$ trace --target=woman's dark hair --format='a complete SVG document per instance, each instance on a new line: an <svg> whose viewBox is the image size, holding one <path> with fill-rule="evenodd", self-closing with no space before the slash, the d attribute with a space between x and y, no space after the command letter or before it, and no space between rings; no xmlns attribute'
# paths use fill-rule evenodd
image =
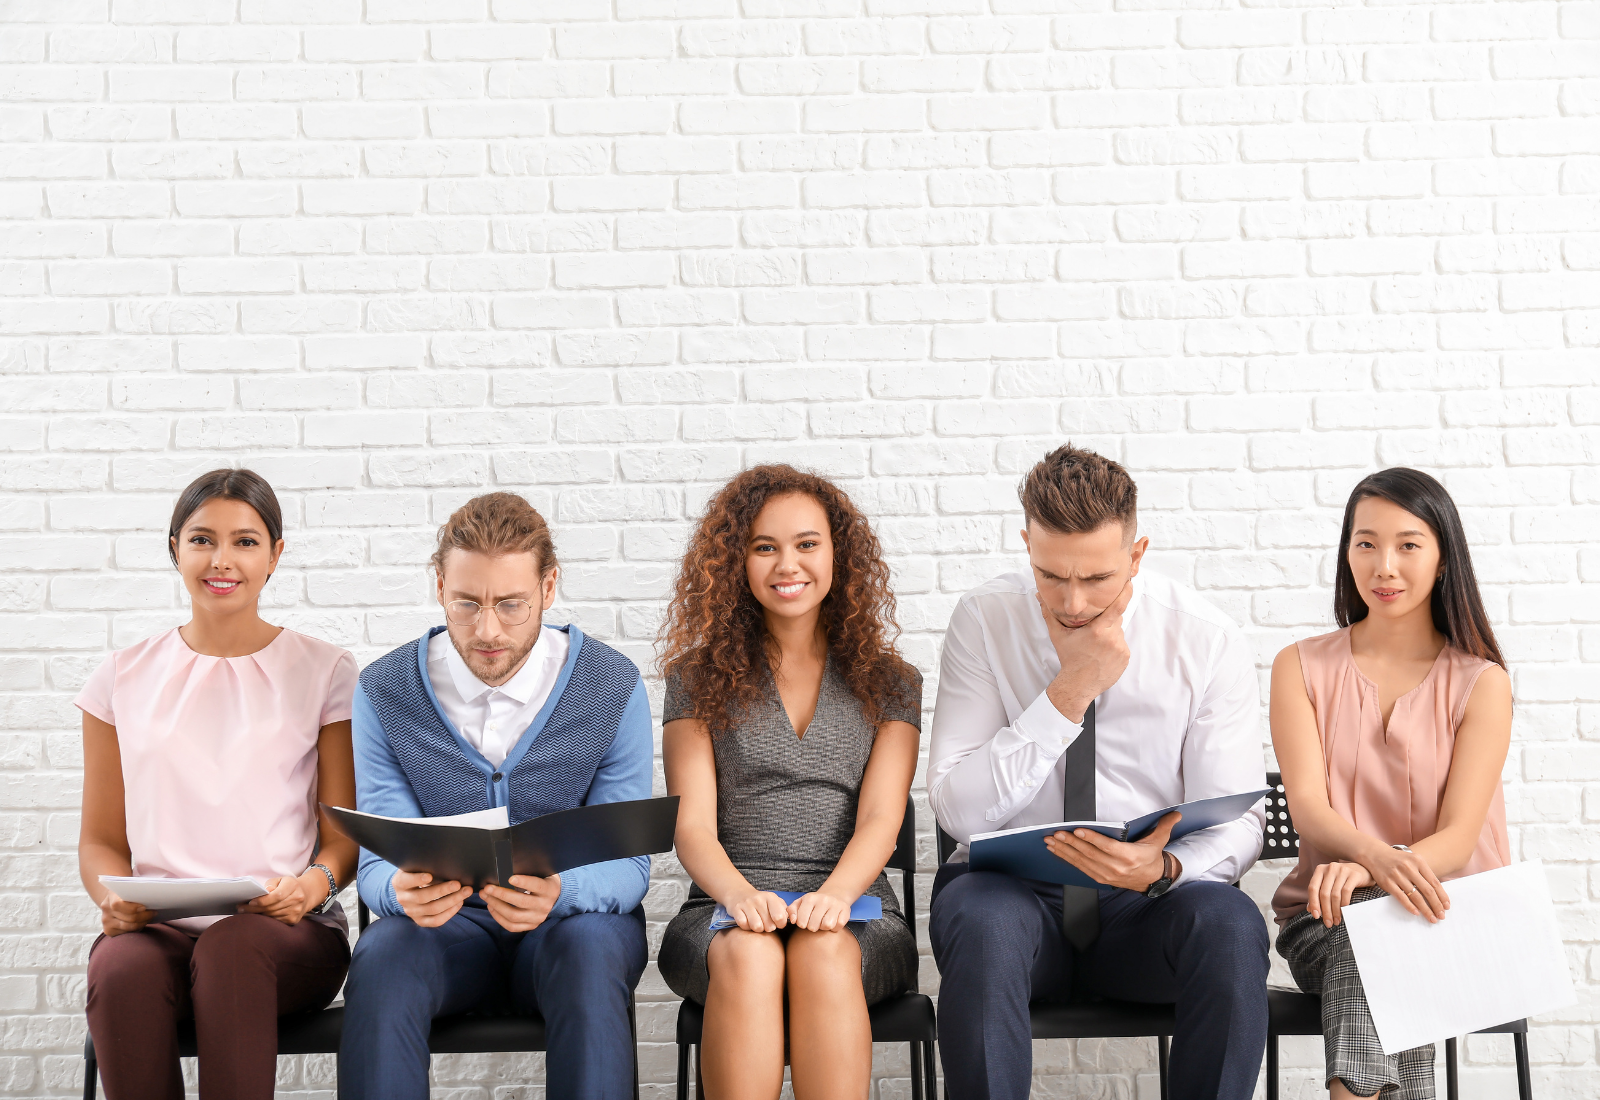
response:
<svg viewBox="0 0 1600 1100"><path fill-rule="evenodd" d="M894 699L913 707L920 701L908 694L916 673L896 650L895 602L881 548L866 519L842 490L826 479L784 464L755 466L733 477L711 500L690 538L659 635L662 675L678 674L697 718L717 737L733 729L738 714L759 699L769 674L771 644L762 607L750 589L745 570L751 524L770 499L799 493L817 500L827 515L834 549L833 583L821 606L822 622L835 666L870 723L877 724Z"/></svg>
<svg viewBox="0 0 1600 1100"><path fill-rule="evenodd" d="M257 512L266 527L268 541L273 546L282 538L283 528L281 508L274 491L268 482L253 470L224 468L210 471L194 480L182 491L175 505L169 525L169 554L175 566L178 565L175 541L195 511L212 499L229 499L247 504Z"/></svg>
<svg viewBox="0 0 1600 1100"><path fill-rule="evenodd" d="M1374 497L1387 500L1425 522L1439 541L1442 573L1435 582L1430 596L1433 625L1445 636L1449 644L1466 653L1506 667L1480 596L1462 522L1451 496L1435 478L1418 470L1396 467L1370 475L1354 486L1345 508L1334 584L1334 612L1339 627L1346 627L1367 617L1369 610L1355 582L1348 558L1356 506L1361 500Z"/></svg>

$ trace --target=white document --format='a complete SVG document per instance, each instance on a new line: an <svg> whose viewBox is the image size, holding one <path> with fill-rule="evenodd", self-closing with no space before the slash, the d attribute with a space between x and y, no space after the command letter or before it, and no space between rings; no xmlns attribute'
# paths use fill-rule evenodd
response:
<svg viewBox="0 0 1600 1100"><path fill-rule="evenodd" d="M390 818L348 808L344 811L377 820L385 820L427 825L481 828L487 830L504 829L510 826L507 806L500 806L454 815L417 818Z"/></svg>
<svg viewBox="0 0 1600 1100"><path fill-rule="evenodd" d="M238 905L267 893L267 887L256 878L248 877L222 879L126 877L101 875L99 881L125 900L132 901L159 912L163 921L185 917L227 915L235 913Z"/></svg>
<svg viewBox="0 0 1600 1100"><path fill-rule="evenodd" d="M1354 905L1342 912L1383 1052L1391 1054L1574 1004L1576 998L1542 863L1531 860L1444 883L1451 902L1446 918L1435 924L1411 914L1392 896Z"/></svg>

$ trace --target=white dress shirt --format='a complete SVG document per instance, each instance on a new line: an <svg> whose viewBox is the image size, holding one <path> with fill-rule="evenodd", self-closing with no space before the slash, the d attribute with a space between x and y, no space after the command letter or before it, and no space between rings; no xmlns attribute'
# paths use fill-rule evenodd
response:
<svg viewBox="0 0 1600 1100"><path fill-rule="evenodd" d="M542 626L538 640L519 670L505 683L495 688L482 682L468 667L444 630L433 636L429 644L427 664L430 681L442 712L455 728L496 768L501 765L547 701L568 656L569 638L566 632Z"/></svg>
<svg viewBox="0 0 1600 1100"><path fill-rule="evenodd" d="M1265 787L1257 675L1248 645L1234 624L1191 589L1148 570L1135 578L1123 625L1131 659L1119 680L1095 700L1096 807L1099 820L1126 820L1166 806ZM1032 571L999 576L964 596L955 608L944 641L928 768L929 799L938 823L962 845L953 859L966 859L966 841L974 834L1062 821L1064 753L1083 728L1060 714L1044 692L1061 667L1036 600ZM1184 866L1179 881L1236 881L1260 854L1263 838L1264 812L1261 803L1235 822L1190 834L1167 846Z"/></svg>

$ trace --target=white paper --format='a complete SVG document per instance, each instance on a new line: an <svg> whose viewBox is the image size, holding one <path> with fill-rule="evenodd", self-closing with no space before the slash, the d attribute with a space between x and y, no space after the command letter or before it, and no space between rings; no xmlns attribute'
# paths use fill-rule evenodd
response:
<svg viewBox="0 0 1600 1100"><path fill-rule="evenodd" d="M370 818L436 826L472 827L487 830L509 828L508 806L499 806L455 815L417 818L391 818L346 808L346 812L357 813Z"/></svg>
<svg viewBox="0 0 1600 1100"><path fill-rule="evenodd" d="M1542 863L1531 860L1444 883L1451 902L1446 918L1435 924L1409 913L1391 896L1345 908L1343 916L1383 1052L1391 1054L1570 1005L1577 1001Z"/></svg>
<svg viewBox="0 0 1600 1100"><path fill-rule="evenodd" d="M267 887L254 877L226 878L161 878L113 876L101 875L98 880L124 900L135 902L162 914L162 919L198 916L230 915L236 912L236 907L268 892Z"/></svg>

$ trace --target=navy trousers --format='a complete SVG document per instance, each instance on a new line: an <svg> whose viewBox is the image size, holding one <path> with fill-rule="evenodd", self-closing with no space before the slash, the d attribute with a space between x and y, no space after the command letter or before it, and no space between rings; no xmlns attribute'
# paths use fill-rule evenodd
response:
<svg viewBox="0 0 1600 1100"><path fill-rule="evenodd" d="M345 991L345 1013L338 1067L338 1094L341 1100L427 1100L429 1093L429 1034L433 1018L477 1009L539 1011L547 1025L546 1095L553 1100L632 1100L635 1047L628 1014L632 993L646 964L647 948L642 909L629 914L582 913L546 923L528 933L508 933L480 906L464 906L449 922L437 928L422 928L403 915L373 922L356 942Z"/></svg>
<svg viewBox="0 0 1600 1100"><path fill-rule="evenodd" d="M1250 1100L1263 1058L1267 1031L1268 934L1252 899L1233 887L1217 883L1188 883L1155 900L1127 890L1100 894L1100 938L1085 952L1074 951L1061 932L1061 887L989 872L971 872L965 863L941 866L932 893L929 934L941 978L938 1006L939 1043L949 1094L955 1100L1027 1100L1031 1084L1032 1054L1028 1002L1100 996L1123 1000L1175 1004L1176 1024L1169 1065L1171 1100Z"/></svg>

